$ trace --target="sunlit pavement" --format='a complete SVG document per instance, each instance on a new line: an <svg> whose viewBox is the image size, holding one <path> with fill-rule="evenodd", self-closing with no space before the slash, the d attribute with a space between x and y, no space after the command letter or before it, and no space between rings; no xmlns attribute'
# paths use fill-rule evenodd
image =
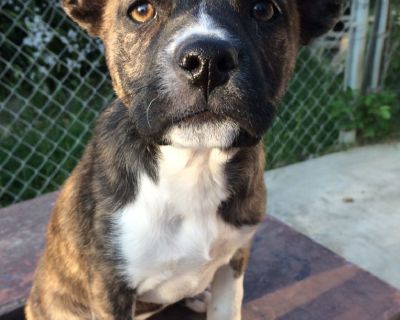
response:
<svg viewBox="0 0 400 320"><path fill-rule="evenodd" d="M400 143L387 144L357 148L267 172L266 177L269 194L268 214L285 223L350 261L372 273L395 287L400 288Z"/></svg>

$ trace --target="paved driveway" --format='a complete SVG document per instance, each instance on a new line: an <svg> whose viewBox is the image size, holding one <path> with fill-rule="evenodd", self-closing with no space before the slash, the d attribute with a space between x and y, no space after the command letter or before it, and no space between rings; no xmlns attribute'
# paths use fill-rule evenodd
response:
<svg viewBox="0 0 400 320"><path fill-rule="evenodd" d="M400 143L357 148L267 172L266 177L269 194L268 213L303 233L347 259L400 289Z"/></svg>

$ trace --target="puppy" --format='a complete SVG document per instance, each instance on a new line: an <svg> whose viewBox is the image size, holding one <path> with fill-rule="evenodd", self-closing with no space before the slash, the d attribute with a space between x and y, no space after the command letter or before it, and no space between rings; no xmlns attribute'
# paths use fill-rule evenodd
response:
<svg viewBox="0 0 400 320"><path fill-rule="evenodd" d="M296 54L300 46L329 30L334 24L341 11L341 0L63 0L63 6L70 17L93 35L101 38L105 44L106 57L117 99L99 117L93 135L80 162L64 186L52 214L48 229L47 245L36 272L33 286L26 308L27 320L108 320L145 319L167 306L190 297L189 305L200 311L204 307L208 320L240 320L244 276L252 238L265 213L266 194L263 177L265 159L261 138L273 121L276 108L286 89L295 65ZM206 307L194 298L211 286L211 299Z"/></svg>

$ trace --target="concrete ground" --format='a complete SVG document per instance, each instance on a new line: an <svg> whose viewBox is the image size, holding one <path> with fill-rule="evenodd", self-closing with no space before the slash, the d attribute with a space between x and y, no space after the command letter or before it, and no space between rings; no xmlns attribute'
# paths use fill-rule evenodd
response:
<svg viewBox="0 0 400 320"><path fill-rule="evenodd" d="M282 221L338 254L382 279L400 290L400 143L357 148L267 172L266 177L269 194L268 213Z"/></svg>

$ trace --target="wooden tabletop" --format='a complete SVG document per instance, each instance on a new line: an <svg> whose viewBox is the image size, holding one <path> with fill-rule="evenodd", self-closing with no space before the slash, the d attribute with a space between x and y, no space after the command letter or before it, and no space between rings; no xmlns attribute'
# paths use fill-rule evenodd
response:
<svg viewBox="0 0 400 320"><path fill-rule="evenodd" d="M400 292L377 278L353 265L308 238L269 216L261 226L254 242L250 264L245 280L245 298L243 310L243 320L393 320L400 320ZM23 320L22 307L29 291L36 263L42 249L48 216L56 197L55 193L0 210L0 316L0 320ZM162 314L155 316L151 320L203 320L204 316L192 313L181 307L177 306L165 310Z"/></svg>

